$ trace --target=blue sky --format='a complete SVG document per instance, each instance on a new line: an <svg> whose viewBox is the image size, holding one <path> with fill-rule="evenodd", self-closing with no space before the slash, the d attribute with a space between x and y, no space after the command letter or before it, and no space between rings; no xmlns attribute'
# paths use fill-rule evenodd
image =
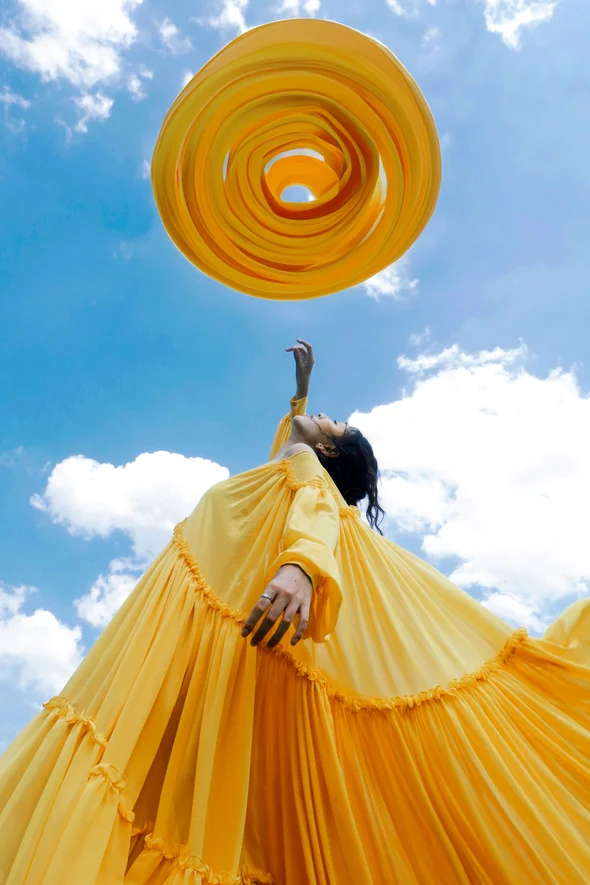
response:
<svg viewBox="0 0 590 885"><path fill-rule="evenodd" d="M289 0L285 8L242 0L202 3L119 0L81 0L76 9L54 0L8 2L0 22L0 361L0 653L0 749L63 682L169 533L211 481L261 463L293 388L292 362L283 351L298 335L313 340L317 354L312 407L358 423L372 438L382 467L389 536L430 561L508 620L537 632L588 586L589 400L588 222L590 131L588 120L590 7L582 0L375 0L343 3ZM189 75L242 29L283 16L312 14L335 19L371 34L388 45L416 78L435 115L443 148L443 185L437 210L429 226L405 260L372 284L311 302L289 304L260 301L229 290L204 277L175 250L158 220L146 172L163 115Z"/></svg>

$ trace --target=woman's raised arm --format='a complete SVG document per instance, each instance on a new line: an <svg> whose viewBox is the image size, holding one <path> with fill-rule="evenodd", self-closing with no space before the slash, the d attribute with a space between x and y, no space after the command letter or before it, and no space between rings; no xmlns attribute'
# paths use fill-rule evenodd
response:
<svg viewBox="0 0 590 885"><path fill-rule="evenodd" d="M312 344L301 339L297 339L297 344L287 348L285 352L293 352L296 366L296 392L290 401L290 413L284 416L279 424L272 443L270 455L271 461L279 450L285 443L291 433L291 419L296 415L305 414L307 407L307 401L309 390L310 378L315 360Z"/></svg>

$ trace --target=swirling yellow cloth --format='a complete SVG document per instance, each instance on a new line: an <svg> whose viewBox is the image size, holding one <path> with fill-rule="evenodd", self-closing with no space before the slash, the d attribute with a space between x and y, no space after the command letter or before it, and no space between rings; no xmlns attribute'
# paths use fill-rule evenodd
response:
<svg viewBox="0 0 590 885"><path fill-rule="evenodd" d="M182 253L205 273L228 286L251 295L279 300L320 297L358 284L399 259L422 232L435 207L441 180L440 149L434 120L422 94L408 72L386 47L354 29L329 21L296 19L273 22L250 30L230 43L205 65L179 95L165 118L152 159L152 181L157 206L166 230ZM306 186L315 198L299 204L281 199L286 187L295 184Z"/></svg>

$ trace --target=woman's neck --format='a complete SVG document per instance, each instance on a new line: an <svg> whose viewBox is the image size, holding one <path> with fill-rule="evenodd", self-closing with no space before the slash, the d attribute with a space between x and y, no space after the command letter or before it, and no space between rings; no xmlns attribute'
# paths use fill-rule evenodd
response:
<svg viewBox="0 0 590 885"><path fill-rule="evenodd" d="M292 434L291 435L270 461L280 461L299 453L305 451L315 454L313 448L306 443L302 441Z"/></svg>

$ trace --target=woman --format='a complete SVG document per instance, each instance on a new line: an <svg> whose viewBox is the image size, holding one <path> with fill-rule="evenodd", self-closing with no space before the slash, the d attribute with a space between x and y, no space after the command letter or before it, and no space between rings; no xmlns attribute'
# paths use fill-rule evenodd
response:
<svg viewBox="0 0 590 885"><path fill-rule="evenodd" d="M0 759L0 885L384 885L586 884L590 867L590 671L588 603L569 608L540 641L512 629L428 565L378 533L377 464L363 435L323 415L305 416L312 350L304 341L294 347L299 385L289 416L279 425L269 463L215 485L184 521L58 697L51 699ZM355 505L367 497L369 525Z"/></svg>

